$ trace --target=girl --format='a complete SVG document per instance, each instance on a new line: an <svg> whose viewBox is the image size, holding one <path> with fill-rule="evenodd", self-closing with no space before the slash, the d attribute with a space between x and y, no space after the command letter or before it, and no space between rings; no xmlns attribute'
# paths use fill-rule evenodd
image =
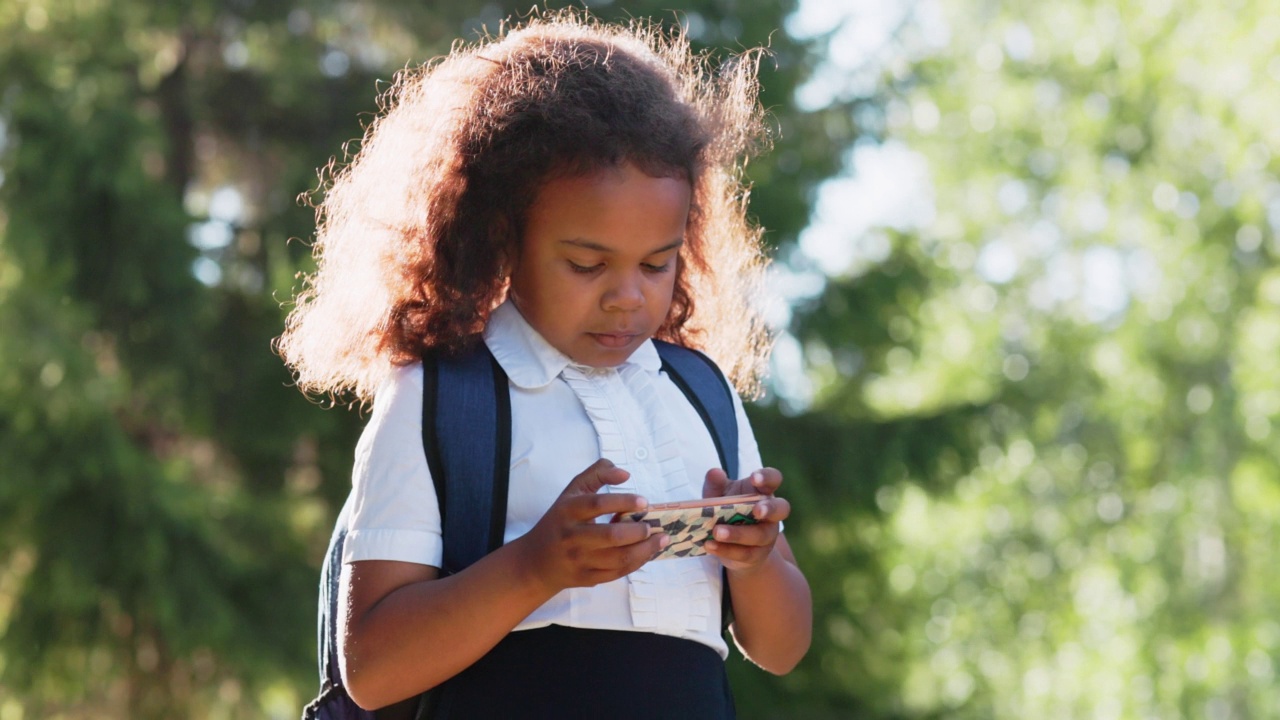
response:
<svg viewBox="0 0 1280 720"><path fill-rule="evenodd" d="M355 159L333 176L318 212L317 271L307 279L278 346L303 390L377 399L356 452L353 505L342 570L341 670L347 690L362 708L383 708L447 682L448 705L465 717L649 715L678 711L702 718L732 717L720 630L721 567L732 589L735 642L749 659L772 673L788 673L807 651L811 629L810 591L780 530L790 505L774 495L783 477L766 467L732 483L719 468L714 444L696 411L661 369L651 337L699 348L716 358L738 388L753 389L768 346L753 297L763 269L758 230L747 224L740 174L744 156L761 128L752 61L740 57L713 75L682 38L639 24L623 29L565 12L537 19L398 77ZM484 342L509 376L513 427L505 545L460 573L439 578L442 544L438 505L421 442L422 351L454 351L470 342ZM610 515L665 501L747 492L768 495L755 511L760 524L717 528L707 557L647 562L667 541L638 523L603 523ZM736 396L742 469L761 468L758 449Z"/></svg>

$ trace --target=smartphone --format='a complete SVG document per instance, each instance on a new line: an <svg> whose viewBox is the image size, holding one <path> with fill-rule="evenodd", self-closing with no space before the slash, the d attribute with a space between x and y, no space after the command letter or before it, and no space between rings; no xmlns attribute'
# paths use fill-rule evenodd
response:
<svg viewBox="0 0 1280 720"><path fill-rule="evenodd" d="M704 546L715 526L721 524L746 525L758 522L752 515L753 508L764 496L756 494L710 498L655 504L642 511L619 513L614 516L612 522L642 522L657 530L665 533L671 537L670 543L652 559L656 560L699 556L707 553Z"/></svg>

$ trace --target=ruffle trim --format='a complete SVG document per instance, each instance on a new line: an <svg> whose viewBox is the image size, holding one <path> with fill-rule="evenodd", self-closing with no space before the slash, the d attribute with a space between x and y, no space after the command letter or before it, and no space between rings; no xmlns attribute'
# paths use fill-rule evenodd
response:
<svg viewBox="0 0 1280 720"><path fill-rule="evenodd" d="M714 589L703 563L694 558L654 562L628 576L632 622L635 627L665 634L676 635L686 632L709 633L713 625L712 612L719 605L712 602Z"/></svg>
<svg viewBox="0 0 1280 720"><path fill-rule="evenodd" d="M581 403L596 432L602 457L625 469L632 464L626 454L626 445L621 424L617 419L618 413L610 402L606 391L602 385L605 381L601 370L570 365L560 373ZM637 489L633 480L629 479L624 483L610 487L616 492L636 493Z"/></svg>
<svg viewBox="0 0 1280 720"><path fill-rule="evenodd" d="M718 621L718 588L717 563L707 563L694 558L649 563L627 576L632 620L635 627L665 634L688 632L707 633ZM678 439L655 386L652 373L635 364L626 364L616 369L617 376L637 403L652 434L654 460L663 482L667 498L684 499L698 496L691 486ZM616 370L587 368L570 364L561 374L581 402L597 434L602 456L627 470L633 467L616 409L612 406L605 385ZM612 487L614 492L638 492L634 480Z"/></svg>

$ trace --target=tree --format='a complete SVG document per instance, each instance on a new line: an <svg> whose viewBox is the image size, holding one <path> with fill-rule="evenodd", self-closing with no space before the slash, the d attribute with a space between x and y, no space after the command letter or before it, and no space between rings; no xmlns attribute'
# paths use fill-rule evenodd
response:
<svg viewBox="0 0 1280 720"><path fill-rule="evenodd" d="M885 72L892 98L882 106L887 148L907 148L925 161L930 181L916 222L854 238L862 249L799 314L794 330L805 348L817 389L807 417L769 421L805 427L771 450L801 479L812 520L796 521L796 543L818 576L821 627L809 669L810 700L834 711L853 697L868 705L868 717L1256 717L1273 715L1277 587L1267 577L1274 556L1277 458L1272 432L1279 395L1269 364L1278 335L1276 130L1277 26L1264 4L953 3L918 4L898 64Z"/></svg>

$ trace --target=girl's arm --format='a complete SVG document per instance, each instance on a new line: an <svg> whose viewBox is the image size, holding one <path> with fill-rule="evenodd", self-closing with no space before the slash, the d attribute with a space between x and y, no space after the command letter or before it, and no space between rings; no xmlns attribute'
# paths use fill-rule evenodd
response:
<svg viewBox="0 0 1280 720"><path fill-rule="evenodd" d="M778 535L778 540L764 563L751 569L730 570L728 574L734 613L731 631L739 647L748 658L767 671L779 675L788 673L800 662L810 646L812 627L812 604L808 585L784 537Z"/></svg>
<svg viewBox="0 0 1280 720"><path fill-rule="evenodd" d="M779 524L789 516L790 508L787 500L772 496L782 482L781 472L766 467L745 480L729 483L722 470L709 470L704 487L704 497L756 492L770 496L758 504L755 513L758 524L737 526L723 525L716 528L713 539L706 544L708 552L720 558L727 571L734 613L733 636L744 654L763 669L776 674L785 674L797 665L809 648L812 629L812 603L809 587L784 536L779 533Z"/></svg>
<svg viewBox="0 0 1280 720"><path fill-rule="evenodd" d="M599 515L643 509L648 502L632 494L597 494L601 486L624 482L629 474L602 459L574 479L530 533L500 548L463 571L440 580L437 567L394 561L361 561L344 565L341 578L340 663L344 684L354 701L363 708L380 708L430 689L474 663L533 611L563 589L611 581L637 569L670 540L663 534L648 536L648 526L632 523L595 523Z"/></svg>

